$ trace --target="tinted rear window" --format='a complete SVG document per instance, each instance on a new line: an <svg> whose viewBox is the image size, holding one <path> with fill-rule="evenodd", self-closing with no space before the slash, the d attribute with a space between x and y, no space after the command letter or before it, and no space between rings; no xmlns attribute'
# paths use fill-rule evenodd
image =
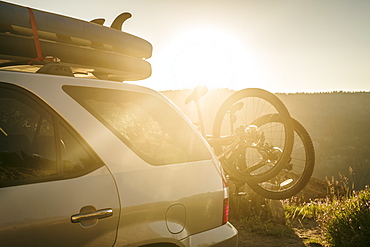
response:
<svg viewBox="0 0 370 247"><path fill-rule="evenodd" d="M210 152L193 129L189 125L177 112L161 99L147 94L117 90L70 86L64 86L63 89L74 99L109 129L139 156L147 162L154 165L159 165L197 161L211 158Z"/></svg>

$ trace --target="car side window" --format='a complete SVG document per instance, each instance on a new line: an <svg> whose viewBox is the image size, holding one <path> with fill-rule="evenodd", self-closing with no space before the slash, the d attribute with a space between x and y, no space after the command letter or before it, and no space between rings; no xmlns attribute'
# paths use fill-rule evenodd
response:
<svg viewBox="0 0 370 247"><path fill-rule="evenodd" d="M172 108L164 100L149 94L119 90L83 87L67 86L63 86L64 91L66 92L102 123L119 138L140 157L151 165L163 165L211 159L211 154L200 138L187 122Z"/></svg>
<svg viewBox="0 0 370 247"><path fill-rule="evenodd" d="M49 111L41 103L28 93L26 93L6 87L0 87L0 187L64 179L80 176L88 173L104 165L76 132L69 125L63 124L60 118L53 111Z"/></svg>
<svg viewBox="0 0 370 247"><path fill-rule="evenodd" d="M92 170L98 166L99 166L99 161L92 156L87 150L69 130L62 125L60 125L59 129L61 149L62 169L65 176L76 174L89 170Z"/></svg>
<svg viewBox="0 0 370 247"><path fill-rule="evenodd" d="M54 127L52 117L49 113L38 104L23 94L13 90L2 88L0 92L0 178L1 182L22 180L35 179L42 177L54 176L58 174Z"/></svg>

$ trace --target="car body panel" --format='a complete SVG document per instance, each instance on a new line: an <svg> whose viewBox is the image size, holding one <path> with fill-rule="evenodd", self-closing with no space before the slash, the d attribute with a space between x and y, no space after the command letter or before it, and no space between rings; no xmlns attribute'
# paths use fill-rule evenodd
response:
<svg viewBox="0 0 370 247"><path fill-rule="evenodd" d="M0 188L0 193L27 190L34 188L48 186L48 191L56 190L55 196L60 195L53 203L59 204L48 215L59 215L64 218L60 224L64 227L80 225L66 221L66 215L77 214L82 206L93 205L96 209L113 208L113 216L99 220L95 227L104 222L113 221L99 233L94 233L96 238L90 241L73 242L63 245L83 245L94 244L99 245L109 238L110 243L116 242L116 246L137 246L159 242L173 243L185 246L197 246L197 241L204 243L212 243L208 241L200 241L202 234L214 229L207 239L215 237L220 242L224 236L233 246L237 235L236 230L227 225L222 225L224 189L222 178L222 171L219 163L208 144L192 124L169 100L159 93L150 89L129 84L86 79L15 72L0 71L0 82L6 82L14 84L27 90L38 96L48 105L84 139L105 165L97 170L84 176L66 180L5 188ZM158 98L179 114L183 120L191 127L210 154L208 159L196 161L156 166L148 163L141 158L104 125L67 94L62 90L65 85L105 88L143 93ZM27 214L33 214L31 209L44 202L40 199L35 199L26 213L18 215L20 219L27 218ZM90 178L99 179L102 172L105 180L101 184L92 182ZM0 233L10 229L1 218ZM7 223L15 219L15 212L7 218ZM75 236L79 232L67 231L65 235ZM79 188L73 191L73 196L68 194L74 187ZM69 190L60 191L64 184ZM19 197L17 201L9 202L16 204L22 201ZM46 211L48 207L47 201L42 210ZM81 181L90 181L93 185L89 187L89 182L85 184ZM3 208L8 210L11 204L6 204ZM41 198L41 194L35 193L35 198ZM99 196L94 197L94 191L98 192ZM49 223L59 225L58 221ZM73 197L73 203L68 199ZM218 233L225 231L224 235ZM46 218L41 221L51 220Z"/></svg>
<svg viewBox="0 0 370 247"><path fill-rule="evenodd" d="M193 235L181 240L181 244L185 246L206 246L223 247L227 247L238 246L238 239L237 230L229 223L228 223L218 227L210 230Z"/></svg>
<svg viewBox="0 0 370 247"><path fill-rule="evenodd" d="M0 207L1 214L0 229L0 242L2 246L26 246L30 244L40 246L106 246L114 244L116 237L116 230L118 225L120 210L118 195L114 181L110 173L105 166L87 175L78 178L48 182L0 188L0 196L1 200ZM88 227L84 226L79 223L71 223L71 216L79 213L81 208L92 204L97 209L111 208L113 211L113 216L99 220Z"/></svg>

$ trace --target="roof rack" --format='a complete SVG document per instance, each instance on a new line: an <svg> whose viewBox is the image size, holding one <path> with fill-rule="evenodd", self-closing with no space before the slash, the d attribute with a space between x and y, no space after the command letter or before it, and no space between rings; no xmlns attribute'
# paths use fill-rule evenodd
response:
<svg viewBox="0 0 370 247"><path fill-rule="evenodd" d="M74 75L70 66L58 63L47 63L43 65L36 73L46 74L57 75L74 77Z"/></svg>

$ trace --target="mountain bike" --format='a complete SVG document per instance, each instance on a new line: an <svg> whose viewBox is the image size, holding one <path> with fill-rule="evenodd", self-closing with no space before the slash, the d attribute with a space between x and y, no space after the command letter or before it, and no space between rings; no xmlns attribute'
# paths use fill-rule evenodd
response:
<svg viewBox="0 0 370 247"><path fill-rule="evenodd" d="M226 99L218 110L213 125L212 136L206 136L199 101L200 97L205 95L206 89L198 86L187 99L185 103L195 102L197 106L200 130L214 150L229 180L234 181L238 188L242 185L247 183L250 188L264 197L274 199L281 199L289 197L300 191L307 183L312 174L314 163L314 154L312 142L307 132L297 120L292 119L286 107L277 96L265 90L256 88L247 88L234 93ZM298 150L294 143L301 143L300 151L304 151L305 155L296 160Z"/></svg>

